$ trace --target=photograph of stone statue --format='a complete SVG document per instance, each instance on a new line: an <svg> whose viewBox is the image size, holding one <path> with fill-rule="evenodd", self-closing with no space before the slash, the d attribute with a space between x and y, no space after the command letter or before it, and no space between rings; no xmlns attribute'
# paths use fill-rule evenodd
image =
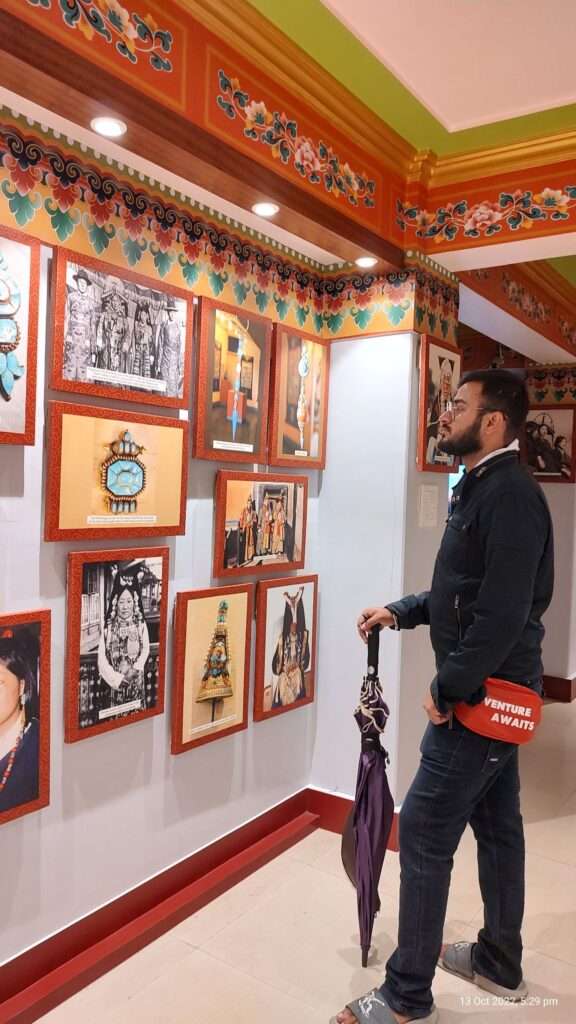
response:
<svg viewBox="0 0 576 1024"><path fill-rule="evenodd" d="M328 407L329 345L301 332L295 331L275 324L273 406L271 423L269 465L306 465L313 468L324 468L326 458L326 432Z"/></svg>
<svg viewBox="0 0 576 1024"><path fill-rule="evenodd" d="M453 472L456 462L455 457L438 451L440 418L450 407L457 389L461 373L461 354L460 350L448 344L437 341L428 336L423 336L421 340L420 379L420 402L418 456L418 468L425 471L440 472Z"/></svg>
<svg viewBox="0 0 576 1024"><path fill-rule="evenodd" d="M41 611L0 616L0 824L41 808L49 803L50 681L50 611Z"/></svg>
<svg viewBox="0 0 576 1024"><path fill-rule="evenodd" d="M251 313L201 297L200 310L198 392L196 408L194 455L199 458L253 463L265 461L267 433L269 377L272 326L270 321Z"/></svg>
<svg viewBox="0 0 576 1024"><path fill-rule="evenodd" d="M534 476L543 481L550 482L574 482L576 478L575 446L576 410L551 406L540 406L530 410L526 423L524 444L526 461Z"/></svg>
<svg viewBox="0 0 576 1024"><path fill-rule="evenodd" d="M153 548L99 552L74 552L69 555L68 576L68 642L66 680L66 741L71 742L163 712L164 698L164 668L166 633L166 591L168 580L168 548Z"/></svg>
<svg viewBox="0 0 576 1024"><path fill-rule="evenodd" d="M216 493L216 514L214 568L214 576L272 572L280 568L301 568L304 564L305 551L307 478L245 473L221 472L217 474Z"/></svg>
<svg viewBox="0 0 576 1024"><path fill-rule="evenodd" d="M318 576L312 575L269 581L259 584L257 598L257 617L255 692L254 718L258 721L311 702L314 695Z"/></svg>
<svg viewBox="0 0 576 1024"><path fill-rule="evenodd" d="M60 250L56 255L52 386L57 389L183 408L188 403L191 356L191 294L182 290L170 287L127 270L118 270L102 263Z"/></svg>
<svg viewBox="0 0 576 1024"><path fill-rule="evenodd" d="M172 753L176 754L247 728L247 715L253 599L253 585L244 585L177 593L176 600L174 642L174 689L172 711Z"/></svg>
<svg viewBox="0 0 576 1024"><path fill-rule="evenodd" d="M0 444L33 445L35 436L35 405L40 246L38 241L15 230L0 227Z"/></svg>

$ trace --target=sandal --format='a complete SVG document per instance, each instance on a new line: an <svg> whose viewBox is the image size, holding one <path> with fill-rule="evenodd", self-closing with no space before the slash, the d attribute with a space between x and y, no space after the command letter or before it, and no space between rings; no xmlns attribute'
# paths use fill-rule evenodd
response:
<svg viewBox="0 0 576 1024"><path fill-rule="evenodd" d="M475 943L469 942L456 942L442 947L438 965L444 970L472 983L485 990L501 998L514 1002L519 1002L527 996L528 990L525 982L521 981L517 988L512 989L501 986L487 978L474 972L472 965L472 949Z"/></svg>
<svg viewBox="0 0 576 1024"><path fill-rule="evenodd" d="M346 1007L355 1017L345 1024L398 1024L390 1008L378 990L375 989L356 1000L352 1001ZM415 1022L418 1021L422 1024L437 1024L438 1018L438 1011L434 1005L428 1015L418 1018L409 1018ZM338 1024L337 1017L333 1017L329 1024Z"/></svg>

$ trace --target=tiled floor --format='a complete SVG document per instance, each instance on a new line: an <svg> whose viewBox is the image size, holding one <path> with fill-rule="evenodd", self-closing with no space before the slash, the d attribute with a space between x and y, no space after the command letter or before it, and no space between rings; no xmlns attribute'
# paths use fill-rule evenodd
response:
<svg viewBox="0 0 576 1024"><path fill-rule="evenodd" d="M343 874L339 854L339 837L319 830L42 1019L45 1024L257 1024L323 1024L350 999L379 983L384 963L394 945L398 905L398 855L387 855L381 887L383 910L376 923L370 968L361 970L354 893ZM477 1024L513 1020L515 1024L572 1024L576 1019L576 745L573 741L576 707L547 707L541 739L523 751L523 803L528 851L528 873L524 971L531 993L524 1006L498 1005L485 993L438 970L434 990L442 1024L459 1024L469 1017ZM474 841L468 829L456 858L446 928L447 939L474 938L481 920L481 902L476 876Z"/></svg>

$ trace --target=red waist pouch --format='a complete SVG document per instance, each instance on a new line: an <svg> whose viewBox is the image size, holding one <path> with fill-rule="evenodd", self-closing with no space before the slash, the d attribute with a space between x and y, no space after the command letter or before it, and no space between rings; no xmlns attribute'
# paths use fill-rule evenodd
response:
<svg viewBox="0 0 576 1024"><path fill-rule="evenodd" d="M454 705L453 712L458 721L472 731L492 739L517 744L527 743L533 738L541 719L542 699L535 691L522 685L495 678L489 678L485 681L486 695L481 703L474 705L461 702Z"/></svg>

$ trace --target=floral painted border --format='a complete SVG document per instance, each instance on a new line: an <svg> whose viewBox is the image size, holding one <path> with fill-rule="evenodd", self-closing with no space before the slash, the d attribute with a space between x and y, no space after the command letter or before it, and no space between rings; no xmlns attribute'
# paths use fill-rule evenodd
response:
<svg viewBox="0 0 576 1024"><path fill-rule="evenodd" d="M576 406L576 365L570 366L560 365L558 366L538 366L529 368L527 373L526 382L529 393L531 405L553 404Z"/></svg>
<svg viewBox="0 0 576 1024"><path fill-rule="evenodd" d="M547 303L518 278L519 274L505 268L479 269L461 273L462 283L470 283L473 288L476 281L479 291L496 301L493 286L499 287L506 306L512 307L524 322L531 323L551 340L576 350L576 320L567 319L564 312L558 307Z"/></svg>
<svg viewBox="0 0 576 1024"><path fill-rule="evenodd" d="M217 104L232 121L238 118L244 123L244 137L269 146L273 156L286 165L292 161L297 172L311 184L323 184L326 191L339 197L346 197L351 206L375 207L376 183L364 173L360 174L353 170L347 162L343 163L332 148L321 140L316 143L309 137L299 134L297 121L278 111L271 112L264 101L251 99L249 94L241 89L239 79L229 77L221 68L218 72L218 79L221 92L217 97Z"/></svg>
<svg viewBox="0 0 576 1024"><path fill-rule="evenodd" d="M193 289L196 293L215 297L328 338L393 332L399 330L421 330L447 340L455 341L458 317L458 284L448 284L432 272L415 268L387 275L318 273L252 242L249 237L229 231L219 220L209 220L192 205L179 204L136 185L135 180L117 176L113 166L97 162L79 150L63 150L50 135L36 128L33 135L23 131L21 119L0 116L0 198L16 225L34 231L34 220L38 225L36 234L49 244L60 244L125 265Z"/></svg>
<svg viewBox="0 0 576 1024"><path fill-rule="evenodd" d="M518 189L513 192L501 192L496 203L487 199L471 206L466 199L439 207L433 212L397 200L397 223L403 231L413 230L417 238L451 242L462 232L463 236L469 238L491 237L501 232L505 226L512 232L521 228L530 229L535 222L551 220L555 221L568 220L576 204L576 185L568 185L561 189L544 188L540 193Z"/></svg>
<svg viewBox="0 0 576 1024"><path fill-rule="evenodd" d="M115 51L135 65L140 55L147 55L151 66L155 71L172 72L172 63L165 55L171 52L174 39L169 31L160 29L150 14L143 17L134 12L130 13L118 0L56 0L59 4L64 22L68 27L79 30L89 42L96 34L109 44L115 42ZM46 10L52 9L52 0L26 0L29 5Z"/></svg>

